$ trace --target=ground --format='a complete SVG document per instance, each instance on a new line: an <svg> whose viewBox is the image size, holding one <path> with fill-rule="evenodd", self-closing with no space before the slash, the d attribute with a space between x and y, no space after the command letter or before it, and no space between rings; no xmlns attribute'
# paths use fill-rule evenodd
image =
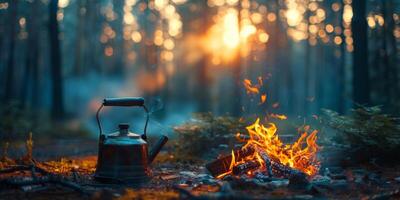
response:
<svg viewBox="0 0 400 200"><path fill-rule="evenodd" d="M35 165L54 174L56 181L45 182L41 184L11 185L4 180L9 180L31 182L51 175L43 175L38 170L32 172L31 168L9 172L5 171L17 165L28 165L23 155L12 165L3 165L0 176L0 199L143 199L326 199L400 199L400 166L380 166L376 164L343 167L343 166L324 165L324 169L309 184L293 185L286 179L275 179L271 180L253 179L243 176L234 178L232 177L221 180L213 178L204 167L210 160L191 162L176 161L168 151L163 151L152 166L153 176L149 182L139 188L121 184L108 184L96 182L92 176L94 172L96 163L96 142L89 140L77 141L68 140L55 142L48 144L37 144L33 151L33 157Z"/></svg>

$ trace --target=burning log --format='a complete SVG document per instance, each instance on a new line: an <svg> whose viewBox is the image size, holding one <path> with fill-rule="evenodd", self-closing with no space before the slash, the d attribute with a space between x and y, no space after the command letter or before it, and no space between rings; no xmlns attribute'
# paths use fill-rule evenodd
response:
<svg viewBox="0 0 400 200"><path fill-rule="evenodd" d="M210 172L213 177L216 177L229 171L229 168L232 161L232 155L228 155L220 158L206 165L207 170ZM232 153L234 153L235 161L241 160L242 159L254 153L254 149L250 148L246 148L248 149L244 149L236 150Z"/></svg>
<svg viewBox="0 0 400 200"><path fill-rule="evenodd" d="M298 170L282 164L277 162L271 161L271 166L274 176L279 176L289 178L289 183L292 184L306 184L308 183L307 176L306 174Z"/></svg>
<svg viewBox="0 0 400 200"><path fill-rule="evenodd" d="M308 183L307 176L305 173L298 170L282 164L273 160L265 153L259 153L264 161L267 174L271 177L273 176L280 177L284 177L289 178L291 184ZM229 173L230 169L229 167L232 160L232 156L225 156L214 161L206 165L206 167L214 177L217 177L224 174ZM255 170L261 166L259 162L255 160L250 160L232 167L232 175L238 175L246 173L251 170ZM235 154L235 160L241 160L252 154L256 150L249 148L244 152L239 150L234 152ZM237 153L239 155L240 152L240 158L236 157Z"/></svg>
<svg viewBox="0 0 400 200"><path fill-rule="evenodd" d="M260 167L260 163L256 161L249 161L244 163L243 163L233 167L232 172L233 175L238 175L243 174L251 170L258 169L256 168Z"/></svg>
<svg viewBox="0 0 400 200"><path fill-rule="evenodd" d="M260 154L264 161L268 176L271 177L273 176L272 168L271 164L271 160L267 154L266 153L262 153Z"/></svg>

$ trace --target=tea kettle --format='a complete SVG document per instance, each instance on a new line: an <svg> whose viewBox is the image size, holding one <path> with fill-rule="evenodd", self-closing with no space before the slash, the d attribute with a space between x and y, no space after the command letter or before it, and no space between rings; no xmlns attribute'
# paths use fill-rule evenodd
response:
<svg viewBox="0 0 400 200"><path fill-rule="evenodd" d="M106 98L98 110L96 116L97 121L100 133L97 165L95 175L95 179L100 181L132 183L142 183L149 179L151 172L149 166L157 155L168 139L167 137L163 135L149 153L146 133L149 117L148 111L144 104L144 99L140 97L124 97L122 98ZM129 124L123 123L118 125L120 131L109 134L103 134L102 128L99 117L99 113L104 106L134 107L132 106L142 107L147 114L146 120L144 128L144 133L141 135L129 132Z"/></svg>

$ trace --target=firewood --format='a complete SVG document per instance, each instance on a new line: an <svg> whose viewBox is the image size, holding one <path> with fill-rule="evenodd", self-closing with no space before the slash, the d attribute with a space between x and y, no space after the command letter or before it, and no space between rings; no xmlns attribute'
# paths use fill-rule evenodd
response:
<svg viewBox="0 0 400 200"><path fill-rule="evenodd" d="M271 162L271 166L273 173L274 176L280 176L284 177L289 178L289 184L306 184L308 183L307 176L305 173L298 170L282 164L278 162L272 161Z"/></svg>
<svg viewBox="0 0 400 200"><path fill-rule="evenodd" d="M229 169L232 159L232 155L228 155L218 159L206 165L207 170L210 172L213 177L217 177L217 176L227 172L229 171ZM245 149L241 149L237 150L234 151L235 158L235 161L241 160L241 159L253 154L255 149L249 148Z"/></svg>
<svg viewBox="0 0 400 200"><path fill-rule="evenodd" d="M238 175L243 174L249 171L249 170L253 170L259 167L260 167L260 166L259 162L255 161L249 161L244 163L243 163L233 167L232 172L233 175Z"/></svg>
<svg viewBox="0 0 400 200"><path fill-rule="evenodd" d="M266 170L267 170L267 175L270 177L274 176L273 175L271 163L271 160L269 156L265 153L262 153L260 154L264 161Z"/></svg>
<svg viewBox="0 0 400 200"><path fill-rule="evenodd" d="M291 184L308 183L307 176L306 174L298 170L282 164L272 159L265 153L261 153L261 157L264 159L265 165L268 175L272 176L283 177L289 178ZM225 156L218 159L206 165L206 167L214 177L216 177L222 174L229 172L229 167L233 156ZM250 170L255 169L261 165L256 161L249 161L242 164L233 167L232 172L233 175L237 175L245 173ZM242 159L248 156L253 154L255 150L251 148L246 148L248 149L234 151L235 155L235 160L237 161Z"/></svg>

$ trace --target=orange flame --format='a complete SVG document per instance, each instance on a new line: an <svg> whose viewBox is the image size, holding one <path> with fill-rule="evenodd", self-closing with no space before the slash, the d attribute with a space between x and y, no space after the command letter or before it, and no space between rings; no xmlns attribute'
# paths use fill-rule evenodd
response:
<svg viewBox="0 0 400 200"><path fill-rule="evenodd" d="M259 85L253 85L251 81L252 80L247 79L244 79L243 82L243 84L246 90L247 94L258 94L259 92Z"/></svg>
<svg viewBox="0 0 400 200"><path fill-rule="evenodd" d="M292 144L284 144L279 138L277 134L277 126L273 123L269 123L267 127L261 124L259 118L254 123L246 128L248 132L249 138L241 149L252 148L256 150L253 155L251 155L239 161L235 160L234 154L232 151L232 161L229 168L229 172L226 173L219 176L219 178L223 177L232 172L233 167L250 160L256 161L260 163L261 168L265 168L265 162L260 154L265 153L274 161L298 170L303 172L311 176L315 175L318 171L320 166L320 163L317 158L317 152L319 147L316 143L317 137L316 135L318 131L314 130L310 134L306 131L301 135L297 141Z"/></svg>
<svg viewBox="0 0 400 200"><path fill-rule="evenodd" d="M287 116L282 114L276 114L272 113L269 115L273 118L279 119L282 120L286 120L287 118Z"/></svg>
<svg viewBox="0 0 400 200"><path fill-rule="evenodd" d="M262 94L264 95L261 95L260 100L260 104L262 104L266 102L267 95L266 94Z"/></svg>

